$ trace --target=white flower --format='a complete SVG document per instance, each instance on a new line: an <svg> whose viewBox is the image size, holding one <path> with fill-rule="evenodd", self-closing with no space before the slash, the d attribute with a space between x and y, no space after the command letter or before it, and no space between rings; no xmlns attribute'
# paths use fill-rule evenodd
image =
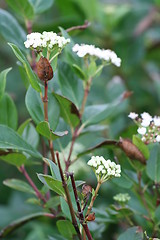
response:
<svg viewBox="0 0 160 240"><path fill-rule="evenodd" d="M146 112L145 112L141 114L142 119L146 120L150 121L148 120L152 121L152 118L150 114Z"/></svg>
<svg viewBox="0 0 160 240"><path fill-rule="evenodd" d="M104 181L112 177L120 177L121 170L121 166L119 164L115 164L117 163L111 161L110 159L106 160L101 156L92 156L90 160L89 160L87 164L93 168L95 172L98 177L99 179L99 177Z"/></svg>
<svg viewBox="0 0 160 240"><path fill-rule="evenodd" d="M156 140L158 142L160 142L160 135L157 135Z"/></svg>
<svg viewBox="0 0 160 240"><path fill-rule="evenodd" d="M56 33L52 32L48 32L44 31L42 34L37 32L33 32L33 33L27 35L27 39L24 43L24 44L26 48L30 48L30 47L35 49L39 48L38 49L49 47L47 48L52 49L56 46L57 46L61 49L68 43L70 42L70 39L66 39L63 37L57 35Z"/></svg>
<svg viewBox="0 0 160 240"><path fill-rule="evenodd" d="M137 130L138 133L142 135L144 135L146 132L146 128L144 127L139 127Z"/></svg>
<svg viewBox="0 0 160 240"><path fill-rule="evenodd" d="M143 119L141 123L141 126L144 127L148 127L149 126L151 121L149 120L151 119Z"/></svg>
<svg viewBox="0 0 160 240"><path fill-rule="evenodd" d="M153 119L155 126L160 126L160 117L155 116Z"/></svg>
<svg viewBox="0 0 160 240"><path fill-rule="evenodd" d="M130 118L134 120L135 119L138 117L138 116L139 115L134 112L129 112L131 113L127 116Z"/></svg>
<svg viewBox="0 0 160 240"><path fill-rule="evenodd" d="M117 66L118 67L120 67L121 63L121 59L117 57L116 53L108 49L109 50L105 50L103 49L97 48L93 45L81 44L82 45L76 44L75 44L72 49L74 53L75 51L79 57L86 57L84 56L89 55L100 59L105 61L110 62Z"/></svg>

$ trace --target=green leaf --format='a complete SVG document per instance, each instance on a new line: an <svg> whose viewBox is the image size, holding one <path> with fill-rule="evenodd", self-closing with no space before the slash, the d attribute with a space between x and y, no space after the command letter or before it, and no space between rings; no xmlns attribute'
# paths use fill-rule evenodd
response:
<svg viewBox="0 0 160 240"><path fill-rule="evenodd" d="M72 68L72 67L67 64L63 62L58 64L58 78L60 85L61 90L63 95L67 97L69 99L78 107L80 107L81 102L83 97L83 89L82 82L79 78L78 80L77 76L73 73Z"/></svg>
<svg viewBox="0 0 160 240"><path fill-rule="evenodd" d="M94 124L96 124L102 121L115 114L115 113L118 109L120 104L121 104L124 99L122 93L122 95L117 98L117 99L110 103L106 104L99 105L87 106L85 109L82 121L84 126L88 126Z"/></svg>
<svg viewBox="0 0 160 240"><path fill-rule="evenodd" d="M29 144L25 141L24 141L22 137L21 137L12 129L4 125L0 125L0 149L11 149L16 151L25 152L37 158L42 158L41 154Z"/></svg>
<svg viewBox="0 0 160 240"><path fill-rule="evenodd" d="M59 171L59 169L56 164L52 161L46 158L43 158L44 161L48 163L49 163L51 173L53 178L54 178L61 181L61 177Z"/></svg>
<svg viewBox="0 0 160 240"><path fill-rule="evenodd" d="M53 92L53 94L58 101L60 106L60 113L63 119L72 127L76 127L80 122L80 117L79 112L76 106L68 99L64 97Z"/></svg>
<svg viewBox="0 0 160 240"><path fill-rule="evenodd" d="M50 140L56 140L56 139L64 136L69 133L67 132L69 131L59 132L53 132L50 128L50 126L48 122L44 121L42 122L41 122L37 125L36 129L38 133Z"/></svg>
<svg viewBox="0 0 160 240"><path fill-rule="evenodd" d="M12 68L8 68L4 70L0 73L0 101L3 96L5 91L6 83L6 77L8 73Z"/></svg>
<svg viewBox="0 0 160 240"><path fill-rule="evenodd" d="M72 65L73 69L79 78L83 80L87 79L87 78L84 72L83 71L78 65L74 64Z"/></svg>
<svg viewBox="0 0 160 240"><path fill-rule="evenodd" d="M17 129L18 119L17 110L15 105L11 97L10 97L6 92L0 100L0 124L3 124L8 126L9 127L13 128L15 130Z"/></svg>
<svg viewBox="0 0 160 240"><path fill-rule="evenodd" d="M38 78L36 74L33 71L29 63L26 58L20 50L15 44L9 43L8 43L9 45L12 49L15 55L24 66L25 69L31 85L36 91L41 92L41 90L40 86L38 82Z"/></svg>
<svg viewBox="0 0 160 240"><path fill-rule="evenodd" d="M8 42L12 42L17 45L23 50L25 51L26 49L24 45L24 42L26 38L26 34L22 27L20 25L14 17L8 12L2 9L0 9L0 35L2 35L4 39Z"/></svg>
<svg viewBox="0 0 160 240"><path fill-rule="evenodd" d="M146 160L149 158L149 151L147 147L141 139L135 135L133 135L132 142L133 140L133 145L134 143L144 156Z"/></svg>
<svg viewBox="0 0 160 240"><path fill-rule="evenodd" d="M67 219L72 220L70 212L69 207L67 203L63 197L60 197L60 203L62 212Z"/></svg>
<svg viewBox="0 0 160 240"><path fill-rule="evenodd" d="M30 4L29 0L6 0L6 1L9 6L10 7L19 15L20 15L25 19L23 20L32 19L34 15L34 10L31 3Z"/></svg>
<svg viewBox="0 0 160 240"><path fill-rule="evenodd" d="M45 205L45 207L49 208L53 208L57 207L60 203L60 197L58 196L53 196L55 197L51 197L47 202Z"/></svg>
<svg viewBox="0 0 160 240"><path fill-rule="evenodd" d="M157 183L160 182L160 147L158 143L156 145L156 142L151 150L150 155L150 156L147 162L147 167L146 169L148 177L152 180Z"/></svg>
<svg viewBox="0 0 160 240"><path fill-rule="evenodd" d="M36 130L33 124L31 123L29 123L25 128L22 135L22 138L33 147L36 148L38 147L39 142L40 138L39 135Z"/></svg>
<svg viewBox="0 0 160 240"><path fill-rule="evenodd" d="M40 181L50 189L55 192L59 195L65 196L65 194L62 184L62 182L58 180L53 178L54 177L48 176L50 175L37 174Z"/></svg>
<svg viewBox="0 0 160 240"><path fill-rule="evenodd" d="M62 236L63 236L67 239L69 240L73 240L75 235L77 235L75 230L71 222L67 220L58 220L56 223L58 229Z"/></svg>
<svg viewBox="0 0 160 240"><path fill-rule="evenodd" d="M123 172L122 171L121 176L120 178L113 178L111 181L121 188L130 189L133 185L133 181Z"/></svg>
<svg viewBox="0 0 160 240"><path fill-rule="evenodd" d="M26 105L27 109L33 120L36 124L38 124L43 121L44 121L44 108L42 100L39 93L37 92L30 86L27 92L25 100ZM48 113L49 123L53 131L56 129L59 119L60 110L59 105L55 97L50 93L48 93Z"/></svg>
<svg viewBox="0 0 160 240"><path fill-rule="evenodd" d="M40 14L44 12L49 9L50 9L54 2L54 0L46 0L48 1L40 0L29 0L32 4L35 12L36 14Z"/></svg>
<svg viewBox="0 0 160 240"><path fill-rule="evenodd" d="M143 230L141 228L137 227L133 227L126 230L126 231L119 236L117 240L127 240L125 239L132 240L142 240L143 238Z"/></svg>
<svg viewBox="0 0 160 240"><path fill-rule="evenodd" d="M15 179L8 179L4 181L3 180L3 184L7 186L16 190L32 194L36 195L35 194L35 193L31 186L25 182L21 180Z"/></svg>
<svg viewBox="0 0 160 240"><path fill-rule="evenodd" d="M28 89L30 85L30 83L28 77L26 73L26 71L23 64L21 62L17 62L18 67L19 69L20 75L26 89Z"/></svg>
<svg viewBox="0 0 160 240"><path fill-rule="evenodd" d="M8 153L10 154L0 156L0 159L4 161L9 164L19 167L23 164L26 164L27 162L26 156L22 155L24 154L18 153Z"/></svg>
<svg viewBox="0 0 160 240"><path fill-rule="evenodd" d="M17 133L21 136L22 135L24 130L31 120L32 119L28 119L20 125L17 131Z"/></svg>
<svg viewBox="0 0 160 240"><path fill-rule="evenodd" d="M42 212L38 212L40 213L36 213L28 215L13 222L11 224L4 228L0 231L0 238L3 237L5 237L18 228L22 226L28 222L32 220L37 219L37 218L45 216L48 217L48 213Z"/></svg>

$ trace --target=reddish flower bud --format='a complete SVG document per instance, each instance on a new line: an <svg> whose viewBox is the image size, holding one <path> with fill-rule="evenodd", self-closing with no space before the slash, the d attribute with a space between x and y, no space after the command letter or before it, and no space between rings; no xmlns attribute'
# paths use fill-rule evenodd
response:
<svg viewBox="0 0 160 240"><path fill-rule="evenodd" d="M37 74L40 80L45 81L51 80L53 77L53 70L48 60L46 59L48 58L42 57L41 57L37 63L36 65L37 67Z"/></svg>

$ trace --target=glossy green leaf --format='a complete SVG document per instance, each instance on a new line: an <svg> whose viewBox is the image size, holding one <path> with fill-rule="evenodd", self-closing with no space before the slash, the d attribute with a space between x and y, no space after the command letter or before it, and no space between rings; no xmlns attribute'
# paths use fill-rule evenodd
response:
<svg viewBox="0 0 160 240"><path fill-rule="evenodd" d="M142 240L143 238L143 230L141 228L137 227L133 227L126 230L126 231L119 236L117 240L128 240L126 239L131 240Z"/></svg>
<svg viewBox="0 0 160 240"><path fill-rule="evenodd" d="M147 166L146 171L147 169L147 174L151 180L156 181L154 182L159 183L160 181L160 147L158 143L156 145L155 143L152 149L151 148L150 156L147 162Z"/></svg>
<svg viewBox="0 0 160 240"><path fill-rule="evenodd" d="M85 80L87 78L84 72L83 71L78 65L74 64L72 65L73 69L77 75L80 79Z"/></svg>
<svg viewBox="0 0 160 240"><path fill-rule="evenodd" d="M60 203L60 196L53 196L55 197L51 197L47 202L45 205L45 207L49 208L53 208L57 207Z"/></svg>
<svg viewBox="0 0 160 240"><path fill-rule="evenodd" d="M133 185L133 181L123 172L122 171L121 176L120 178L113 178L111 181L121 188L130 189Z"/></svg>
<svg viewBox="0 0 160 240"><path fill-rule="evenodd" d="M12 129L16 130L18 122L18 116L16 107L11 97L10 97L6 92L0 100L0 124L3 124L8 126L9 127L14 128Z"/></svg>
<svg viewBox="0 0 160 240"><path fill-rule="evenodd" d="M24 130L31 120L32 119L28 119L20 125L17 131L17 133L21 136L22 135Z"/></svg>
<svg viewBox="0 0 160 240"><path fill-rule="evenodd" d="M51 173L53 178L54 178L61 181L61 176L60 175L58 166L52 161L46 158L43 158L44 161L48 163L49 163Z"/></svg>
<svg viewBox="0 0 160 240"><path fill-rule="evenodd" d="M63 197L60 197L60 203L62 212L67 219L72 220L70 212L69 207L67 203Z"/></svg>
<svg viewBox="0 0 160 240"><path fill-rule="evenodd" d="M54 0L46 0L48 1L40 0L29 0L32 4L35 12L36 14L40 14L44 12L49 9L50 9L54 2Z"/></svg>
<svg viewBox="0 0 160 240"><path fill-rule="evenodd" d="M21 62L17 62L18 67L19 69L20 75L26 89L28 89L30 85L30 83L28 77L26 73L26 71L22 63Z"/></svg>
<svg viewBox="0 0 160 240"><path fill-rule="evenodd" d="M122 102L124 99L122 94L121 96L117 98L117 99L110 103L106 104L97 105L89 106L86 107L84 113L82 121L84 126L88 126L94 124L96 124L106 119L114 114L118 110L119 106Z"/></svg>
<svg viewBox="0 0 160 240"><path fill-rule="evenodd" d="M29 113L36 124L38 124L43 121L44 121L44 108L42 100L39 93L37 92L30 86L27 92L25 100L26 106ZM55 97L50 93L48 93L48 114L49 122L50 126L53 131L56 129L59 119L60 110L59 105Z"/></svg>
<svg viewBox="0 0 160 240"><path fill-rule="evenodd" d="M40 181L50 189L55 192L59 195L65 196L65 194L62 184L62 182L48 175L38 174L38 177Z"/></svg>
<svg viewBox="0 0 160 240"><path fill-rule="evenodd" d="M144 156L146 160L149 158L149 151L147 147L148 146L144 144L140 138L135 135L134 134L132 140L134 145L135 144L137 147L141 152Z"/></svg>
<svg viewBox="0 0 160 240"><path fill-rule="evenodd" d="M58 229L62 236L63 236L67 239L69 240L73 240L75 235L77 235L77 234L74 227L73 227L72 223L68 220L58 220L56 223Z"/></svg>
<svg viewBox="0 0 160 240"><path fill-rule="evenodd" d="M3 238L10 234L11 233L18 228L31 221L40 217L44 217L44 216L48 217L48 213L42 212L38 212L40 213L36 213L28 215L13 222L11 224L4 228L0 231L0 238L3 237Z"/></svg>
<svg viewBox="0 0 160 240"><path fill-rule="evenodd" d="M8 12L2 9L0 9L0 35L2 35L4 39L8 42L12 42L18 46L23 50L25 51L26 50L24 44L24 42L26 38L26 34L25 32L16 19Z"/></svg>
<svg viewBox="0 0 160 240"><path fill-rule="evenodd" d="M25 141L35 148L37 148L39 143L40 138L39 135L36 130L33 124L32 123L28 123L23 132L22 137Z"/></svg>
<svg viewBox="0 0 160 240"><path fill-rule="evenodd" d="M4 181L3 180L3 184L7 186L16 190L32 194L36 195L35 194L35 193L31 186L25 182L21 180L17 179L8 179Z"/></svg>
<svg viewBox="0 0 160 240"><path fill-rule="evenodd" d="M0 159L4 161L9 164L19 167L22 165L27 163L26 155L25 157L23 154L19 153L8 153L10 154L0 156Z"/></svg>
<svg viewBox="0 0 160 240"><path fill-rule="evenodd" d="M72 67L67 64L63 62L58 64L58 78L60 85L61 90L63 95L69 99L78 107L80 107L81 102L83 97L83 90L82 81L79 79L77 77L73 72Z"/></svg>
<svg viewBox="0 0 160 240"><path fill-rule="evenodd" d="M23 20L32 19L34 15L34 10L32 6L32 5L29 0L6 0L6 1L9 6L10 7L19 15L20 15L25 19Z"/></svg>
<svg viewBox="0 0 160 240"><path fill-rule="evenodd" d="M59 103L60 107L60 113L62 117L70 126L75 127L80 123L80 119L79 112L77 108L74 104L73 102L72 102L68 99L64 97L53 92L53 94Z"/></svg>
<svg viewBox="0 0 160 240"><path fill-rule="evenodd" d="M37 158L41 158L42 157L40 153L29 144L12 129L4 125L0 125L0 149L11 149L16 151L25 152Z"/></svg>
<svg viewBox="0 0 160 240"><path fill-rule="evenodd" d="M0 73L0 101L1 99L2 98L5 91L6 83L6 79L8 72L13 68L8 68L4 70Z"/></svg>
<svg viewBox="0 0 160 240"><path fill-rule="evenodd" d="M12 49L15 55L24 66L27 75L31 85L36 91L41 92L41 90L40 86L38 82L38 78L36 74L33 71L29 63L26 58L20 50L15 44L9 43L8 43L9 45Z"/></svg>
<svg viewBox="0 0 160 240"><path fill-rule="evenodd" d="M36 129L38 133L50 140L56 140L56 139L64 136L69 133L67 132L69 131L59 132L53 132L50 128L50 126L48 122L44 121L42 122L41 122L37 125Z"/></svg>

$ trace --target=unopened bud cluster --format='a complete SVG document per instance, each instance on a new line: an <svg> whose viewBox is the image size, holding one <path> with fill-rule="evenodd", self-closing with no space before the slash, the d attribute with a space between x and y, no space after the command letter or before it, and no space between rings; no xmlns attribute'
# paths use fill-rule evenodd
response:
<svg viewBox="0 0 160 240"><path fill-rule="evenodd" d="M28 48L36 49L37 51L41 51L45 48L46 48L51 51L52 50L56 47L60 48L58 49L63 49L67 43L68 44L70 41L70 39L66 39L63 37L57 35L56 33L52 32L48 32L44 31L42 34L38 32L34 32L30 34L27 35L27 39L24 43L25 47Z"/></svg>
<svg viewBox="0 0 160 240"><path fill-rule="evenodd" d="M121 63L121 59L117 57L116 53L113 51L112 51L109 49L106 50L98 48L93 45L81 44L82 45L77 44L76 43L72 49L74 53L75 51L79 57L91 56L92 57L98 58L108 63L112 63L118 67L120 67Z"/></svg>
<svg viewBox="0 0 160 240"><path fill-rule="evenodd" d="M130 197L128 193L120 193L116 195L113 197L114 200L120 203L127 203L130 199Z"/></svg>
<svg viewBox="0 0 160 240"><path fill-rule="evenodd" d="M146 143L146 144L160 142L160 117L158 116L156 116L152 117L149 113L145 112L139 115L133 112L132 112L127 116L130 118L138 125L138 127L137 131L141 136L142 141Z"/></svg>
<svg viewBox="0 0 160 240"><path fill-rule="evenodd" d="M110 159L106 160L101 156L92 156L92 157L88 162L87 164L92 167L97 177L98 181L101 180L103 182L113 177L120 177L121 170L121 166L119 164L115 164L117 163L111 161Z"/></svg>

